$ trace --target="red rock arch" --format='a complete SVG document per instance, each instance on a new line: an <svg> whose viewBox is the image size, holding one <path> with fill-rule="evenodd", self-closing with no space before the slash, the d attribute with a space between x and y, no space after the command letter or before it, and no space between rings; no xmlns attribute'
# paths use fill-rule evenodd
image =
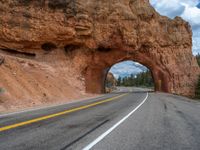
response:
<svg viewBox="0 0 200 150"><path fill-rule="evenodd" d="M137 62L145 66L151 71L155 86L155 91L170 92L171 87L170 89L169 77L167 71L160 69L162 67L157 66L153 60L151 59L140 53L136 54L127 54L123 52L121 54L118 50L114 50L107 53L98 53L94 56L100 61L96 64L94 63L88 67L86 72L85 75L86 91L90 93L103 93L105 85L104 84L107 73L112 66L117 63L125 61L130 60ZM110 57L105 57L108 56Z"/></svg>

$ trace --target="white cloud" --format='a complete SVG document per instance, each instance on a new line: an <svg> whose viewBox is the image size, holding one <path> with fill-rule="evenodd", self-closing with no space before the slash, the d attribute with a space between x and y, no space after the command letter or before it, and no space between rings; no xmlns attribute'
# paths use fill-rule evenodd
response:
<svg viewBox="0 0 200 150"><path fill-rule="evenodd" d="M195 37L197 38L193 38L193 54L195 55L199 53L200 53L200 37Z"/></svg>
<svg viewBox="0 0 200 150"><path fill-rule="evenodd" d="M169 16L167 17L173 18L177 16L181 16L184 19L190 22L192 26L193 24L195 25L197 24L200 28L200 23L199 25L200 19L199 20L200 14L200 9L199 9L196 7L200 2L199 0L150 0L151 3L156 10L162 15Z"/></svg>
<svg viewBox="0 0 200 150"><path fill-rule="evenodd" d="M198 29L196 29L194 33L193 31L193 54L195 55L199 53L200 53L200 28Z"/></svg>
<svg viewBox="0 0 200 150"><path fill-rule="evenodd" d="M148 69L142 65L138 63L136 63L132 61L123 61L125 62L118 63L113 66L110 70L109 72L113 73L113 74L117 79L120 75L121 77L130 76L132 74L137 74L146 70Z"/></svg>
<svg viewBox="0 0 200 150"><path fill-rule="evenodd" d="M185 5L185 9L181 16L181 17L190 23L194 30L197 28L200 28L200 9L199 9L196 7L192 7L186 4L183 5Z"/></svg>
<svg viewBox="0 0 200 150"><path fill-rule="evenodd" d="M180 0L151 0L151 2L155 9L162 15L169 16L167 17L173 18L178 15L181 15L183 12L185 8L185 6L181 5L179 1Z"/></svg>

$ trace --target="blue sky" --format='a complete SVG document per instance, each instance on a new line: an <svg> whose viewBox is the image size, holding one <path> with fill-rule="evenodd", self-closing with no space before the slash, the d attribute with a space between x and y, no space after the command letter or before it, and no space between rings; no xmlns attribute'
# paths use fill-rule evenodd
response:
<svg viewBox="0 0 200 150"><path fill-rule="evenodd" d="M193 46L192 51L193 49L193 54L195 55L198 53L200 53L200 0L150 0L151 5L155 8L157 12L158 12L162 15L167 16L170 18L175 18L173 17L179 16L183 18L185 20L189 22L192 28L193 34ZM132 74L136 74L145 70L147 69L143 66L137 63L135 63L131 61L124 61L126 62L119 63L114 65L110 70L114 75L117 79L120 76L128 76Z"/></svg>
<svg viewBox="0 0 200 150"><path fill-rule="evenodd" d="M136 62L130 61L125 61L114 65L110 70L110 72L112 72L117 79L120 75L121 77L130 76L131 74L135 74L135 75L139 73L147 70L148 69L144 66Z"/></svg>

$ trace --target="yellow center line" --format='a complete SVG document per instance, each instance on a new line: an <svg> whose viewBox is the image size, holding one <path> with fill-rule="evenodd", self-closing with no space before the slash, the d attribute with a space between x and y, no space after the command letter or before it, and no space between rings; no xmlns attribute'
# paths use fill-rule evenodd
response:
<svg viewBox="0 0 200 150"><path fill-rule="evenodd" d="M56 117L67 114L81 110L85 109L98 105L108 102L115 100L128 94L123 94L115 97L110 98L97 102L83 106L82 106L75 108L71 109L61 112L49 115L48 115L41 117L37 118L22 122L10 125L4 126L5 127L0 127L0 132L15 128L26 125L41 121Z"/></svg>

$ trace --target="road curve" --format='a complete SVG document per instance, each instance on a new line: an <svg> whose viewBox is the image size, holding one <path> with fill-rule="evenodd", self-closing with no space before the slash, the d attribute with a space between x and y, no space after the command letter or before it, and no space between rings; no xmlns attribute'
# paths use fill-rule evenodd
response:
<svg viewBox="0 0 200 150"><path fill-rule="evenodd" d="M20 113L7 115L0 115L0 149L5 150L41 150L63 150L67 149L78 150L84 149L105 150L153 150L157 149L164 150L182 150L187 149L196 150L200 150L200 103L183 97L160 93L155 93L132 89L128 89L129 93L124 90L116 93L108 94L99 98L91 99L80 102L68 104Z"/></svg>

